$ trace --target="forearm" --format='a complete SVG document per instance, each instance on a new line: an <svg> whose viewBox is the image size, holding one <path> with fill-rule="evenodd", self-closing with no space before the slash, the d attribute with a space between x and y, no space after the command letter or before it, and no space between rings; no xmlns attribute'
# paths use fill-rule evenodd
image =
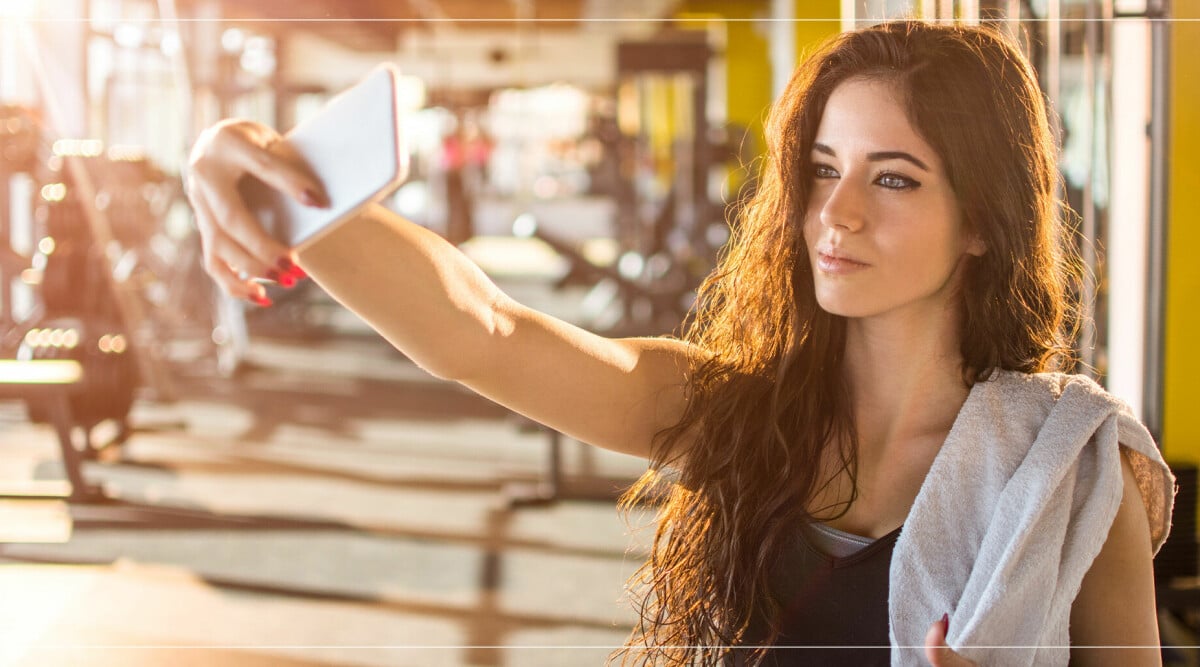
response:
<svg viewBox="0 0 1200 667"><path fill-rule="evenodd" d="M677 421L683 409L689 350L682 341L652 338L611 340L515 303L502 293L473 262L442 238L378 206L298 251L301 267L336 299L352 310L420 366L438 377L458 381L484 396L584 442L635 455L649 456L653 434Z"/></svg>
<svg viewBox="0 0 1200 667"><path fill-rule="evenodd" d="M359 316L417 364L436 376L455 380L478 363L477 356L483 354L495 330L494 303L504 295L472 261L439 236L379 206L372 206L359 217L345 222L325 236L297 251L301 266L328 293Z"/></svg>

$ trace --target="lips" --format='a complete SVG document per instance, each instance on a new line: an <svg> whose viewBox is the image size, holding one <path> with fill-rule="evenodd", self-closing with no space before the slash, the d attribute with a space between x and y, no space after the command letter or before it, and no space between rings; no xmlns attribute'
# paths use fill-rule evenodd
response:
<svg viewBox="0 0 1200 667"><path fill-rule="evenodd" d="M836 275L841 275L855 272L870 266L869 264L860 261L838 249L831 247L822 247L817 249L817 268L823 272Z"/></svg>

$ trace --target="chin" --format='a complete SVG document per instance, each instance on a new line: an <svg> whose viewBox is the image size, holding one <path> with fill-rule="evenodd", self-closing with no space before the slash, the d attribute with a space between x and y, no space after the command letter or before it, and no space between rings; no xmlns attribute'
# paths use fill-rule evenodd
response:
<svg viewBox="0 0 1200 667"><path fill-rule="evenodd" d="M864 300L843 298L843 297L832 298L828 295L824 297L818 294L817 299L818 306L824 311L832 315L849 318L859 318L871 315L876 312Z"/></svg>

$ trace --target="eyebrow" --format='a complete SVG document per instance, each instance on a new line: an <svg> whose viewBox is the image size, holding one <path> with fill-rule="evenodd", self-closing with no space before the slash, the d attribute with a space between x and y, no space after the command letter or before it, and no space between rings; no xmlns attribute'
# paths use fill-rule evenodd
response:
<svg viewBox="0 0 1200 667"><path fill-rule="evenodd" d="M880 151L867 154L868 161L882 161L894 159L899 159L907 161L913 164L926 172L930 171L929 167L922 161L909 153L901 151ZM836 152L828 146L820 143L814 143L813 150L836 158Z"/></svg>

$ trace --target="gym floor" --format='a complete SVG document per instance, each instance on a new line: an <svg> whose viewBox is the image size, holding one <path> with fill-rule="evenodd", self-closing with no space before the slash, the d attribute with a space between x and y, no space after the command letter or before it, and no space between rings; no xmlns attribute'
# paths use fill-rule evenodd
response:
<svg viewBox="0 0 1200 667"><path fill-rule="evenodd" d="M426 374L349 319L336 335L306 340L254 336L243 369L233 380L202 376L179 379L180 399L172 404L138 401L130 420L136 431L125 444L85 465L85 474L118 501L97 505L68 504L60 500L0 499L0 665L595 665L623 643L635 617L623 591L626 580L646 556L649 514L638 511L627 526L616 510L611 491L644 471L645 462L563 440L564 499L544 505L513 506L509 501L546 481L549 436L482 398ZM0 402L0 487L55 487L63 477L52 429L28 423L21 402ZM544 310L554 301L569 309L579 295L552 293L542 282L503 285ZM600 499L570 499L575 492Z"/></svg>

